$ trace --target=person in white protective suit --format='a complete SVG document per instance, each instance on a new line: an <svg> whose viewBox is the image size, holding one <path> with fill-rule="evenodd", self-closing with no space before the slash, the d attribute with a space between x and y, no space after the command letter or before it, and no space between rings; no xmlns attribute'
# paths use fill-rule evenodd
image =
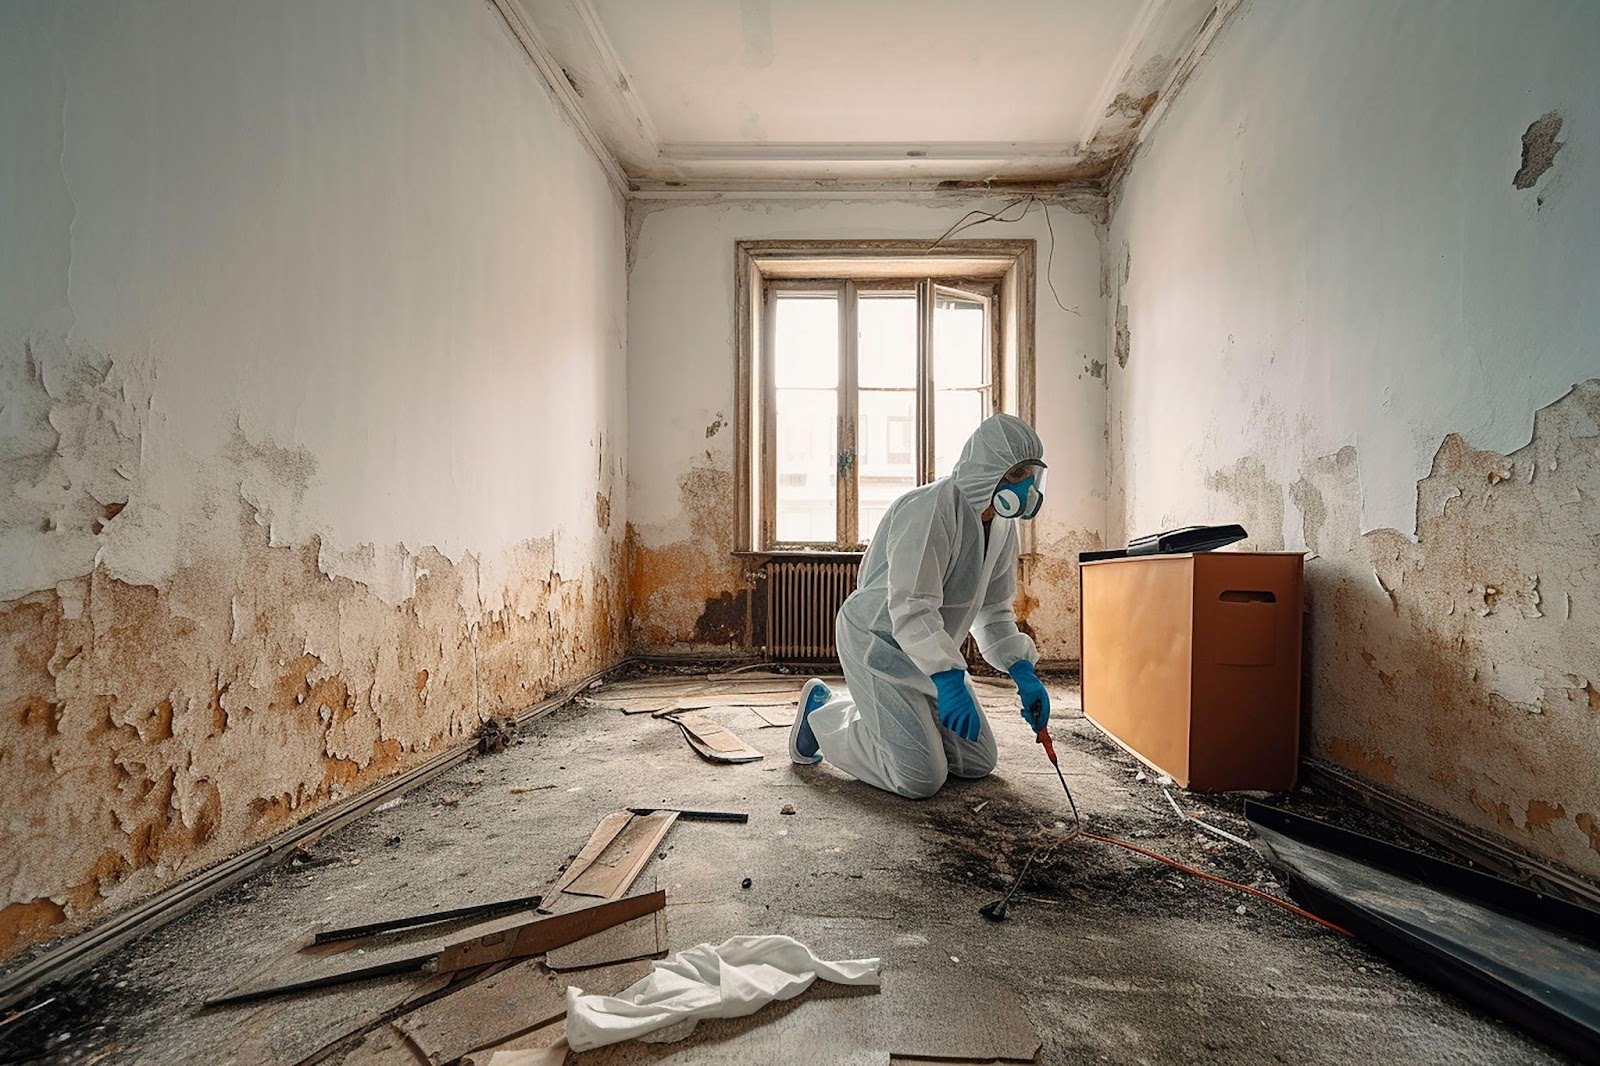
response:
<svg viewBox="0 0 1600 1066"><path fill-rule="evenodd" d="M834 695L819 678L806 683L790 738L790 757L802 766L825 760L868 784L910 798L927 798L939 790L950 775L979 779L994 770L998 753L991 727L978 704L959 646L970 630L985 660L1017 681L1025 719L1036 732L1048 722L1049 697L1034 670L1038 652L1031 638L1018 630L1013 605L1017 587L1018 521L1034 517L1042 503L1045 466L1041 440L1027 422L999 413L985 420L967 441L950 475L905 493L891 504L864 556L856 588L836 616L836 643L850 695Z"/></svg>

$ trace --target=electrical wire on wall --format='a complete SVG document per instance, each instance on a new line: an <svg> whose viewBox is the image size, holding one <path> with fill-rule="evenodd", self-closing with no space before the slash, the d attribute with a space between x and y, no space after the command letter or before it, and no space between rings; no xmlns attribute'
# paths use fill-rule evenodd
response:
<svg viewBox="0 0 1600 1066"><path fill-rule="evenodd" d="M1046 279L1055 302L1061 310L1081 317L1081 313L1076 307L1067 307L1061 299L1057 291L1053 277L1053 256L1055 248L1055 238L1052 221L1048 212L1049 203L1032 194L1012 200L997 211L990 212L977 209L970 211L937 238L929 244L928 251L932 250L957 234L971 227L989 222L1010 223L1019 223L1036 204L1043 213L1049 239L1047 252ZM1007 213L1019 206L1023 209L1014 217L1006 217Z"/></svg>

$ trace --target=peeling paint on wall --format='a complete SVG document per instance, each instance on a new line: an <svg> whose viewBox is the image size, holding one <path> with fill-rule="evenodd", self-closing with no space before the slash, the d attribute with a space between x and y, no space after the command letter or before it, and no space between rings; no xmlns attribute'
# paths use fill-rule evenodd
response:
<svg viewBox="0 0 1600 1066"><path fill-rule="evenodd" d="M1107 317L1126 304L1135 352L1109 376L1112 535L1155 529L1162 515L1195 522L1238 507L1254 534L1283 514L1283 543L1307 545L1308 750L1381 780L1421 803L1592 875L1600 872L1595 836L1600 718L1589 697L1600 669L1594 412L1598 311L1591 294L1600 271L1599 171L1577 164L1598 118L1591 59L1600 43L1600 9L1588 4L1447 5L1401 18L1384 0L1349 0L1336 4L1242 4L1176 98L1159 101L1136 157L1118 177L1108 238L1108 282L1125 243L1142 262L1137 284L1106 292Z"/></svg>
<svg viewBox="0 0 1600 1066"><path fill-rule="evenodd" d="M1312 739L1316 752L1464 820L1592 875L1600 874L1600 842L1584 827L1600 814L1600 699L1595 696L1600 664L1600 463L1600 379L1590 379L1536 414L1531 443L1507 455L1473 449L1453 435L1439 447L1431 474L1418 485L1416 540L1392 528L1358 533L1358 462L1353 446L1311 464L1293 491L1315 557L1307 566L1311 624Z"/></svg>
<svg viewBox="0 0 1600 1066"><path fill-rule="evenodd" d="M1079 658L1080 606L1078 564L1078 552L1103 549L1104 542L1099 530L1075 530L1058 526L1040 526L1035 531L1034 551L1022 557L1018 599L1016 609L1019 625L1033 636L1044 660L1077 662Z"/></svg>
<svg viewBox="0 0 1600 1066"><path fill-rule="evenodd" d="M6 543L31 563L81 561L82 572L0 602L0 777L6 788L6 847L0 854L0 955L162 886L444 747L467 740L484 718L525 708L564 682L611 664L622 652L621 544L577 573L561 572L553 537L533 538L493 561L500 587L485 590L483 558L469 554L455 561L430 548L399 549L390 565L403 570L410 593L395 603L360 581L328 572L321 542L277 543L261 500L296 499L316 472L310 453L236 435L209 472L196 459L195 480L236 486L235 496L211 501L209 522L189 540L183 564L154 584L125 580L99 561L100 549L130 521L148 523L139 457L148 408L111 383L130 378L107 358L87 356L42 368L29 351L6 365L0 408L25 413L32 429L7 438Z"/></svg>
<svg viewBox="0 0 1600 1066"><path fill-rule="evenodd" d="M490 8L453 4L266 5L210 0L152 5L0 4L0 132L23 164L0 172L0 421L0 954L78 928L446 747L467 742L483 717L520 711L552 689L615 662L625 642L624 495L624 217L617 195ZM375 160L406 158L373 181Z"/></svg>

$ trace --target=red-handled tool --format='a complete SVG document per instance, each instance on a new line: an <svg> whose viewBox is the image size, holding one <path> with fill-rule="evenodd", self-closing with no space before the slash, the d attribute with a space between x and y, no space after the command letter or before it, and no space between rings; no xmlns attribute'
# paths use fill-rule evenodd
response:
<svg viewBox="0 0 1600 1066"><path fill-rule="evenodd" d="M1059 769L1059 765L1052 738L1047 726L1040 728L1036 734L1036 742L1042 744L1045 752L1051 763Z"/></svg>

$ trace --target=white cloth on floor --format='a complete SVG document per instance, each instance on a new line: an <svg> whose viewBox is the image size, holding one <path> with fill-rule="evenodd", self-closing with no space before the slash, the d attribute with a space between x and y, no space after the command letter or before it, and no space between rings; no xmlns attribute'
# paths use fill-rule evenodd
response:
<svg viewBox="0 0 1600 1066"><path fill-rule="evenodd" d="M929 798L952 776L978 779L996 767L997 745L986 717L976 740L967 741L939 724L932 674L967 666L959 645L970 630L988 663L1007 672L1018 660L1038 661L1038 652L1031 638L1019 630L1015 614L1019 537L1015 519L993 518L986 536L981 517L1002 477L1018 463L1043 459L1043 442L1025 421L1000 413L982 422L964 447L950 475L905 493L889 506L863 558L857 590L846 599L836 618L836 645L849 691L816 709L807 719L824 759L862 781L909 798Z"/></svg>
<svg viewBox="0 0 1600 1066"><path fill-rule="evenodd" d="M566 1037L572 1049L580 1052L641 1035L688 1018L731 1018L749 1015L770 1001L791 999L805 991L818 978L845 985L879 985L879 958L831 962L817 958L803 943L784 935L744 935L731 938L719 945L699 944L655 963L653 973L615 996L585 994L575 984L567 989Z"/></svg>

